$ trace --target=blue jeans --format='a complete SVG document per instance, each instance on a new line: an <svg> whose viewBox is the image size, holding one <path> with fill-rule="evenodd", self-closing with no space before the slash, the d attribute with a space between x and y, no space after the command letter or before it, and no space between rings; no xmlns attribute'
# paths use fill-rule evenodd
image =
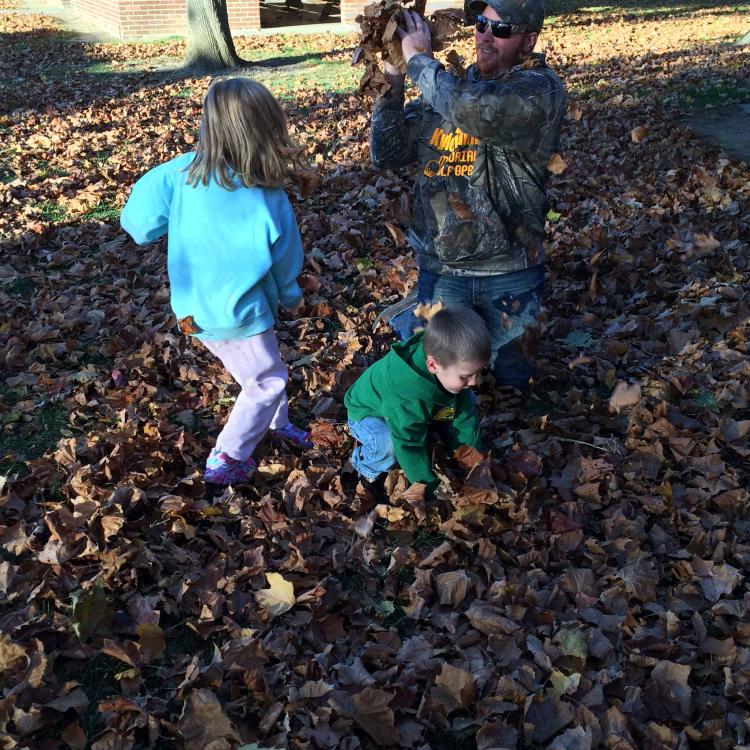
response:
<svg viewBox="0 0 750 750"><path fill-rule="evenodd" d="M367 417L360 421L348 421L350 433L361 443L353 451L350 461L354 469L367 480L371 482L375 481L380 474L389 470L396 464L396 460L389 429L385 421L377 417Z"/></svg>
<svg viewBox="0 0 750 750"><path fill-rule="evenodd" d="M540 265L528 269L492 276L463 276L446 275L424 270L418 271L417 302L436 302L440 299L447 304L458 304L474 308L484 320L491 336L493 371L498 384L525 388L535 371L534 362L538 349L540 334L540 320L544 288L544 267ZM401 340L409 339L419 322L411 308L391 318L390 324Z"/></svg>

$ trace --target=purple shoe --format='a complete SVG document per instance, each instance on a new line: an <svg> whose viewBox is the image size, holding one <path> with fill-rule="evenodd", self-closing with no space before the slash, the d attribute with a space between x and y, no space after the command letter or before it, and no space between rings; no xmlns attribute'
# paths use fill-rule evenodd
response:
<svg viewBox="0 0 750 750"><path fill-rule="evenodd" d="M251 457L246 461L237 460L214 448L207 459L204 475L204 481L227 486L247 482L252 476L256 468L256 463Z"/></svg>
<svg viewBox="0 0 750 750"><path fill-rule="evenodd" d="M288 443L296 447L306 450L312 448L314 444L311 439L311 433L295 426L290 423L283 428L272 430L272 440L280 442Z"/></svg>

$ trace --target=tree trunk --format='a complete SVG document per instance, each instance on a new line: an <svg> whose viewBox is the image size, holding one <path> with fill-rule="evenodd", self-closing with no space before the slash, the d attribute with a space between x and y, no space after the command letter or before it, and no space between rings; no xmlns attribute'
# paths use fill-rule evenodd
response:
<svg viewBox="0 0 750 750"><path fill-rule="evenodd" d="M235 50L229 26L226 0L187 0L188 27L185 66L204 71L214 71L237 66L244 63Z"/></svg>

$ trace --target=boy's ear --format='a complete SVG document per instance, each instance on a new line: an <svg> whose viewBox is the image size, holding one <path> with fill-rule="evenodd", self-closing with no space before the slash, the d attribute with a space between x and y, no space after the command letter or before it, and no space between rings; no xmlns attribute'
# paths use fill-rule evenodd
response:
<svg viewBox="0 0 750 750"><path fill-rule="evenodd" d="M426 366L429 372L433 374L437 374L439 366L437 360L431 355L426 355Z"/></svg>

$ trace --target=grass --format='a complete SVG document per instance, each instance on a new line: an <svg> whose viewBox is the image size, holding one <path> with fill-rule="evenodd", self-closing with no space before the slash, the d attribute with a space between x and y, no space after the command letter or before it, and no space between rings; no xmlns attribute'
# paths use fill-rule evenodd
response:
<svg viewBox="0 0 750 750"><path fill-rule="evenodd" d="M43 177L56 176L63 176L67 174L65 170L63 170L56 166L51 164L47 160L41 159L37 159L36 166L39 176Z"/></svg>
<svg viewBox="0 0 750 750"><path fill-rule="evenodd" d="M85 67L85 72L92 75L111 74L117 72L111 63L103 62L96 62Z"/></svg>
<svg viewBox="0 0 750 750"><path fill-rule="evenodd" d="M67 217L67 212L64 206L61 206L57 201L45 201L39 205L40 219L47 222L59 222L64 221Z"/></svg>
<svg viewBox="0 0 750 750"><path fill-rule="evenodd" d="M91 737L105 728L103 715L99 711L98 705L101 700L113 695L121 693L120 684L115 675L127 670L128 666L122 662L108 655L97 653L86 665L80 678L81 686L90 701L80 716L80 723L87 736Z"/></svg>
<svg viewBox="0 0 750 750"><path fill-rule="evenodd" d="M120 213L120 209L117 207L105 202L98 205L84 214L83 217L85 219L102 221L103 222L112 222L118 220Z"/></svg>
<svg viewBox="0 0 750 750"><path fill-rule="evenodd" d="M277 96L284 99L291 99L302 89L319 89L334 93L338 93L355 89L362 71L344 62L327 61L314 58L287 68L259 68L253 71L253 77L266 86Z"/></svg>
<svg viewBox="0 0 750 750"><path fill-rule="evenodd" d="M681 92L680 102L683 108L694 109L701 109L725 104L734 101L750 100L750 88L742 87L732 82L720 81L701 86L689 86Z"/></svg>
<svg viewBox="0 0 750 750"><path fill-rule="evenodd" d="M22 422L22 415L14 411L6 411L2 414L3 428L0 432L0 474L22 473L25 469L25 462L40 457L54 448L62 435L62 431L68 426L68 413L60 403L42 405L29 422Z"/></svg>

